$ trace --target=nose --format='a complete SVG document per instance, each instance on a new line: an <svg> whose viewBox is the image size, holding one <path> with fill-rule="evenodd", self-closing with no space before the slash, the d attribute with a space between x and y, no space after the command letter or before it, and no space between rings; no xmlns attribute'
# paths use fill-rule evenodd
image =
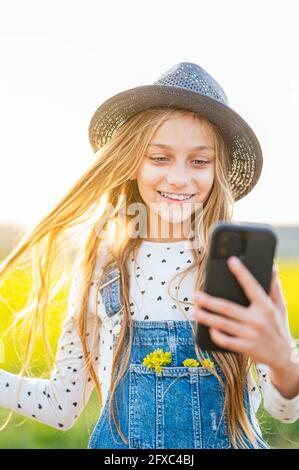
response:
<svg viewBox="0 0 299 470"><path fill-rule="evenodd" d="M184 166L180 165L173 165L171 169L169 171L167 175L167 182L171 185L179 187L187 186L190 182L190 178Z"/></svg>

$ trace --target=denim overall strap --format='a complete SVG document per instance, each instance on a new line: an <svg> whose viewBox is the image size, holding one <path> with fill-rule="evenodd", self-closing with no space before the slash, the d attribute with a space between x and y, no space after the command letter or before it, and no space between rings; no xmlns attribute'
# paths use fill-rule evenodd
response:
<svg viewBox="0 0 299 470"><path fill-rule="evenodd" d="M182 364L186 358L197 360L191 326L188 321L138 321L133 319L133 336L132 347L128 365L115 393L114 406L116 417L122 432L128 441L128 445L124 443L118 433L109 408L110 390L99 419L93 430L87 448L107 448L111 449L132 448L154 449L221 448L233 448L227 433L225 406L225 393L219 381L210 370L201 366L187 367ZM120 331L123 312L120 294L120 282L119 269L113 265L104 279L102 294L107 316L110 321L113 334L113 354L115 353ZM170 353L171 363L163 367L159 373L143 364L143 358L158 348ZM247 414L253 426L248 391L246 386L243 395ZM225 383L225 375L214 360L214 368ZM259 431L255 428L260 438L259 447L270 448L261 436ZM249 448L253 445L244 437ZM128 345L129 331L125 339ZM203 350L203 357L208 357ZM120 360L124 354L122 350Z"/></svg>

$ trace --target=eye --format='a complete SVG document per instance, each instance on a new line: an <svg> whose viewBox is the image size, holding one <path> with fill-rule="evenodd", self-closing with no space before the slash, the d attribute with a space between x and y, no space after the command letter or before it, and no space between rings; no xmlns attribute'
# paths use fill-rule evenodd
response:
<svg viewBox="0 0 299 470"><path fill-rule="evenodd" d="M161 161L161 159L167 159L167 157L149 157L150 160L157 161Z"/></svg>
<svg viewBox="0 0 299 470"><path fill-rule="evenodd" d="M201 162L202 165L209 162L206 161L197 159L192 161L195 162Z"/></svg>

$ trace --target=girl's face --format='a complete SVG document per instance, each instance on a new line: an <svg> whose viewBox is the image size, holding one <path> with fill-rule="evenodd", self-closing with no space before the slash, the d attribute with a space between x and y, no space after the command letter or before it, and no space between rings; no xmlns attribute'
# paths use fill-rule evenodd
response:
<svg viewBox="0 0 299 470"><path fill-rule="evenodd" d="M215 167L214 136L213 132L207 125L196 120L191 116L176 116L164 122L156 132L149 144L145 155L138 169L136 178L139 191L142 198L148 209L148 214L155 213L155 217L149 217L150 233L154 234L155 242L162 238L159 224L163 218L165 228L165 220L172 234L182 223L188 217L206 200L213 186ZM174 200L174 196L188 196L188 199L180 200ZM167 198L167 193L171 198ZM171 241L168 237L167 241Z"/></svg>

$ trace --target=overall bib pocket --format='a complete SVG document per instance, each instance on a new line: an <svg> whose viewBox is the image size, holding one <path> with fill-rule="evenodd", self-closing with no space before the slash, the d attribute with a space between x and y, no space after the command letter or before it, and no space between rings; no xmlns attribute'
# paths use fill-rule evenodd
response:
<svg viewBox="0 0 299 470"><path fill-rule="evenodd" d="M217 386L218 380L213 374L204 368L196 367L162 367L161 373L157 373L143 365L131 362L129 370L129 438L130 448L227 448L231 446L226 433L226 423L223 405L225 401L219 399L219 390ZM202 403L202 391L210 388L210 399L208 404Z"/></svg>

